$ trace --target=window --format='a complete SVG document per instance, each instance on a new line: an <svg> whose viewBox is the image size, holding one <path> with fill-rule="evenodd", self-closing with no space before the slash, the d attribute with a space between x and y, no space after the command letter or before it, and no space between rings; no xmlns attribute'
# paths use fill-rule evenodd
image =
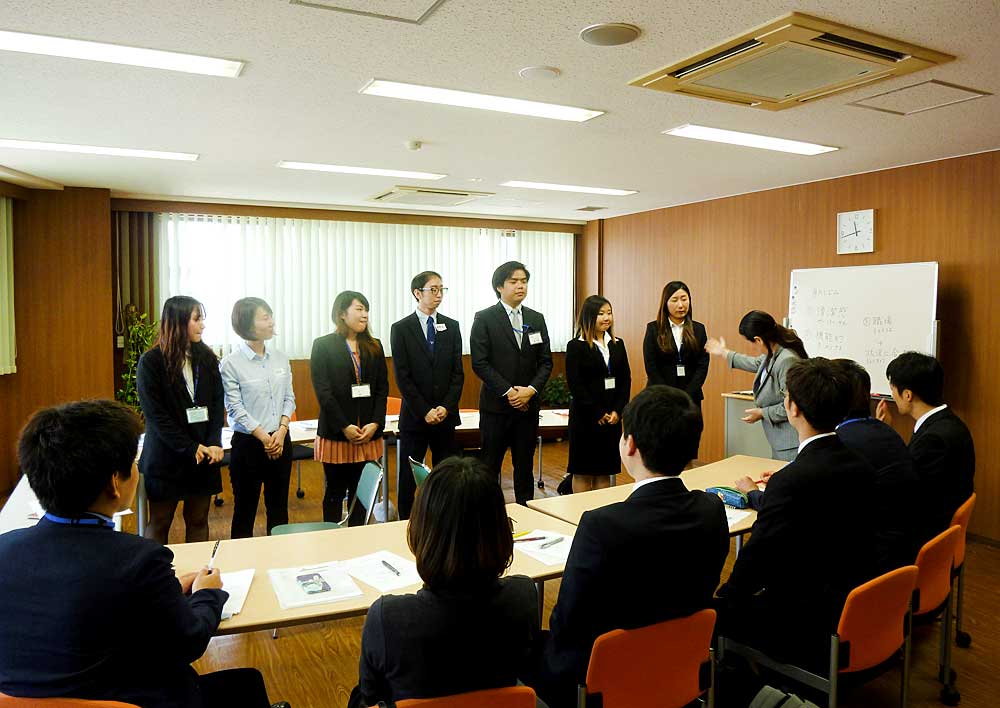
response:
<svg viewBox="0 0 1000 708"><path fill-rule="evenodd" d="M16 354L13 269L13 199L0 196L0 375L16 373Z"/></svg>
<svg viewBox="0 0 1000 708"><path fill-rule="evenodd" d="M296 219L175 214L157 214L154 223L157 258L159 305L172 295L187 294L203 302L207 311L205 342L227 351L240 341L230 326L231 306L242 296L260 296L274 308L276 325L275 345L294 359L309 358L313 339L332 331L331 310L335 296L344 289L362 292L371 302L370 327L390 356L389 335L391 324L415 309L409 287L412 276L427 269L441 273L448 291L440 311L461 322L465 354L474 313L497 302L490 285L494 268L507 260L520 260L532 273L526 305L545 314L554 351L563 351L573 332L574 236L568 233Z"/></svg>

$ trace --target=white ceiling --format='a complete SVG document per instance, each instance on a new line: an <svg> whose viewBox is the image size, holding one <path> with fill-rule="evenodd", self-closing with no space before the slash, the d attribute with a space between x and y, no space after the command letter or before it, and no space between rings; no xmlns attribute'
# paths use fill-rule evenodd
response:
<svg viewBox="0 0 1000 708"><path fill-rule="evenodd" d="M708 3L701 0L446 0L421 26L288 4L287 0L88 0L4 0L0 7L0 28L246 60L242 76L228 79L0 51L0 138L195 152L202 156L197 162L173 162L0 149L0 164L68 185L108 187L116 194L373 208L368 198L397 183L496 192L498 197L450 210L512 217L577 220L604 217L883 168L1000 148L1000 96L992 96L903 118L846 105L864 97L933 78L1000 94L1000 4L994 0L804 0L794 3L766 0ZM890 80L776 113L627 87L628 80L714 45L794 9L952 54L958 60L928 71ZM357 91L373 77L600 109L608 114L580 124L364 96ZM840 146L843 150L810 158L663 136L659 132L687 122ZM282 170L274 166L281 159L449 173L446 179L430 182ZM640 40L622 47L593 47L578 40L578 30L599 21L625 21L642 27ZM639 190L629 197L608 197L506 188L499 183L514 179ZM527 65L552 65L563 71L555 81L524 81L516 73ZM428 3L350 1L350 7L380 13ZM411 138L425 142L419 153L405 149ZM588 204L609 209L591 214L575 210Z"/></svg>

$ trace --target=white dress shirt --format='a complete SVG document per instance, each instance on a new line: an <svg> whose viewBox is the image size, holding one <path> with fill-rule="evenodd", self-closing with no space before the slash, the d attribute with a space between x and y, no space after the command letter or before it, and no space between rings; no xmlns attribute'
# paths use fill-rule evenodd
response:
<svg viewBox="0 0 1000 708"><path fill-rule="evenodd" d="M947 408L947 404L943 404L928 411L917 419L915 423L914 429L914 433L918 430L923 423L931 416Z"/></svg>
<svg viewBox="0 0 1000 708"><path fill-rule="evenodd" d="M812 442L821 438L837 435L835 432L829 432L827 433L821 433L810 437L800 442L798 449L798 453L801 453L806 446Z"/></svg>

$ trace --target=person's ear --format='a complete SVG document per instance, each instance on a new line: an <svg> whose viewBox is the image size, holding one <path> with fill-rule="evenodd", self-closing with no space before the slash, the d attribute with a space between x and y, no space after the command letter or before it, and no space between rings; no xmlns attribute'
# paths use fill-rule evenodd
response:
<svg viewBox="0 0 1000 708"><path fill-rule="evenodd" d="M797 418L801 416L801 412L799 407L797 405L791 398L786 395L785 400L785 404L786 412L789 418Z"/></svg>
<svg viewBox="0 0 1000 708"><path fill-rule="evenodd" d="M623 443L623 449L627 456L632 457L637 453L637 448L634 437L631 435L623 435L622 439Z"/></svg>
<svg viewBox="0 0 1000 708"><path fill-rule="evenodd" d="M118 472L114 472L111 476L105 488L105 493L109 499L119 500L123 497L121 489L123 485L123 481Z"/></svg>

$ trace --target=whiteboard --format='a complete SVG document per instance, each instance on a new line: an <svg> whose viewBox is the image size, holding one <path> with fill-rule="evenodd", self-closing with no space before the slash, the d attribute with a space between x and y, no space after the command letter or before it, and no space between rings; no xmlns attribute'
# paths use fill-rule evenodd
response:
<svg viewBox="0 0 1000 708"><path fill-rule="evenodd" d="M872 266L799 269L791 271L788 314L789 324L801 338L809 355L831 358L850 358L862 364L871 376L873 393L889 395L890 391L885 372L887 364L900 353L912 350L934 355L936 350L936 317L938 266L936 261Z"/></svg>

